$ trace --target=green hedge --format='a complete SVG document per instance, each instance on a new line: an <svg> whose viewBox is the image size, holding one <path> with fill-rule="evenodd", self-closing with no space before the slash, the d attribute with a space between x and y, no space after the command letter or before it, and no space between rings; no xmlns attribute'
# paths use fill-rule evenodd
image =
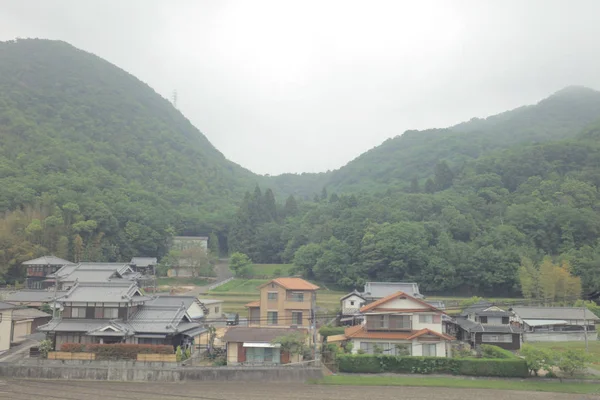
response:
<svg viewBox="0 0 600 400"><path fill-rule="evenodd" d="M351 355L341 354L337 359L339 371L353 373L414 373L423 374L440 373L461 375L478 376L523 377L528 377L527 365L524 360L518 359L464 359L433 357L401 357L378 355Z"/></svg>
<svg viewBox="0 0 600 400"><path fill-rule="evenodd" d="M480 347L482 352L482 357L488 359L514 359L518 358L516 355L509 351L501 348L497 346L493 345L482 344Z"/></svg>

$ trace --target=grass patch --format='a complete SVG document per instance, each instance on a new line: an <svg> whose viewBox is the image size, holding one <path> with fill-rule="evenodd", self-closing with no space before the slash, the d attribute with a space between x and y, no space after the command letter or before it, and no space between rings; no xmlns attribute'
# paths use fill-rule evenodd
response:
<svg viewBox="0 0 600 400"><path fill-rule="evenodd" d="M371 386L397 386L430 387L467 388L530 391L549 392L572 393L585 394L596 393L600 391L600 384L586 383L570 383L524 380L471 379L446 377L442 378L408 377L372 376L329 376L313 383L328 385Z"/></svg>
<svg viewBox="0 0 600 400"><path fill-rule="evenodd" d="M563 352L567 350L580 350L585 351L585 341L572 341L570 342L528 342L527 344L537 348L545 349L549 349L558 352ZM592 356L593 362L589 366L594 369L600 371L600 341L596 340L597 341L589 341L588 346L589 352Z"/></svg>
<svg viewBox="0 0 600 400"><path fill-rule="evenodd" d="M294 264L254 264L252 267L254 277L264 277L275 278L275 271L279 270L282 273L278 276L285 277L290 276L290 271Z"/></svg>
<svg viewBox="0 0 600 400"><path fill-rule="evenodd" d="M167 277L156 278L156 282L158 286L179 286L177 285L186 286L194 285L197 286L203 286L207 285L211 283L211 281L206 279L201 278Z"/></svg>

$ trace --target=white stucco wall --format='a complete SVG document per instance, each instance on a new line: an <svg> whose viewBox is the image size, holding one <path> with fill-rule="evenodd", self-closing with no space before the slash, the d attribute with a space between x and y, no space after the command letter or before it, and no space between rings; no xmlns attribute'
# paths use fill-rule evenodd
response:
<svg viewBox="0 0 600 400"><path fill-rule="evenodd" d="M361 303L365 301L359 297L360 296L352 295L342 301L342 313L347 314L356 312L360 309L361 305ZM352 305L352 302L354 302L354 305Z"/></svg>

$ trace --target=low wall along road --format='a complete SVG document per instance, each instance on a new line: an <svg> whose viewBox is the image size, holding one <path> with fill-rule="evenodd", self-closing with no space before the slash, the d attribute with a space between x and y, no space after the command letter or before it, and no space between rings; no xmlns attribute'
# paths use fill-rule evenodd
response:
<svg viewBox="0 0 600 400"><path fill-rule="evenodd" d="M100 365L87 364L87 365L43 363L29 365L6 363L0 363L0 377L44 379L90 380L129 381L152 381L167 382L190 381L225 381L264 382L268 381L289 382L304 382L310 379L319 379L324 376L321 368L270 367L266 368L260 368L222 367L218 368L184 367L178 367L166 368L135 365L128 363L116 363Z"/></svg>

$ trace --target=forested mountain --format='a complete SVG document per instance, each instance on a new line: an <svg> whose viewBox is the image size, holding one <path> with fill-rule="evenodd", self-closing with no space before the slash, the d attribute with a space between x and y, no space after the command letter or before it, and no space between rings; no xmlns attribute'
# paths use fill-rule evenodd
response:
<svg viewBox="0 0 600 400"><path fill-rule="evenodd" d="M539 264L544 256L569 263L570 272L581 277L585 294L600 293L600 123L600 93L584 88L567 88L538 103L482 120L475 119L448 129L409 132L386 142L332 173L260 177L229 161L165 99L131 75L101 59L62 42L39 40L0 43L0 214L0 279L10 282L23 279L22 261L49 253L74 260L107 261L125 260L135 255L163 257L172 234L200 234L218 238L222 252L242 251L256 262L294 262L298 272L323 282L349 288L368 280L417 280L427 292L462 294L519 294L519 268L525 256Z"/></svg>
<svg viewBox="0 0 600 400"><path fill-rule="evenodd" d="M532 259L539 265L546 255L564 264L564 270L582 278L584 294L588 296L600 293L600 144L600 123L567 140L527 145L500 151L467 163L456 171L439 165L428 172L436 178L428 189L415 185L406 190L391 189L384 193L337 194L324 192L312 202L296 202L292 197L276 211L259 189L245 195L230 233L245 240L232 242L233 249L245 253L258 262L293 262L300 273L323 282L350 288L366 281L409 280L419 282L425 292L450 294L517 295L521 292L519 270L523 259ZM566 289L558 284L555 293L563 293ZM541 273L533 266L534 274Z"/></svg>
<svg viewBox="0 0 600 400"><path fill-rule="evenodd" d="M0 240L0 265L15 265L21 260L41 252L52 252L71 259L79 252L81 257L99 259L126 259L133 255L163 255L165 238L172 232L183 234L207 234L214 230L224 233L242 194L257 183L257 176L226 159L180 112L148 86L126 72L96 56L77 49L63 42L35 39L0 43L0 203L0 212L17 211L4 219ZM22 232L21 239L14 239L16 232Z"/></svg>
<svg viewBox="0 0 600 400"><path fill-rule="evenodd" d="M600 92L582 87L568 87L532 106L526 106L483 119L475 118L467 122L445 129L433 129L421 131L408 131L402 135L388 140L379 146L366 152L339 169L318 181L322 186L313 188L313 193L319 193L322 187L326 186L329 191L345 192L372 191L385 191L391 186L407 187L414 177L422 182L428 178L439 160L446 160L451 167L458 168L468 161L496 150L522 144L540 143L556 139L566 138L575 134L600 117ZM315 177L295 176L295 181L302 179L315 179Z"/></svg>

